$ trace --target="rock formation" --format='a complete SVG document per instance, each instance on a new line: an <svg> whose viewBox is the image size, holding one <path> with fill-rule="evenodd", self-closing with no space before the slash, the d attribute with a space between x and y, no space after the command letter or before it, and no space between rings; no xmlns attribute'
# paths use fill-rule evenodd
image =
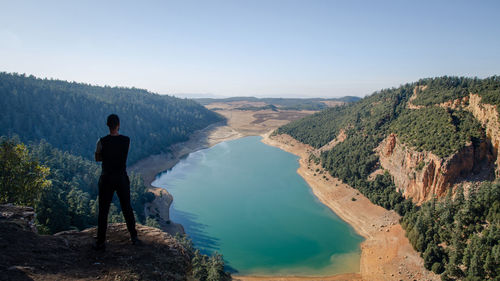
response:
<svg viewBox="0 0 500 281"><path fill-rule="evenodd" d="M181 224L175 223L170 220L169 213L169 209L173 201L173 196L164 189L160 188L155 188L153 187L149 189L155 196L153 201L145 204L144 213L146 217L152 216L157 220L160 225L162 230L171 234L175 235L176 233L185 234L184 228Z"/></svg>
<svg viewBox="0 0 500 281"><path fill-rule="evenodd" d="M377 148L381 166L388 171L392 175L397 188L401 191L405 197L412 198L415 203L419 204L432 198L435 196L439 197L445 195L449 188L459 181L476 174L482 177L489 177L488 168L493 159L488 143L484 141L477 146L470 143L454 154L446 158L441 158L435 155L431 152L419 152L407 147L399 141L396 134L390 134Z"/></svg>

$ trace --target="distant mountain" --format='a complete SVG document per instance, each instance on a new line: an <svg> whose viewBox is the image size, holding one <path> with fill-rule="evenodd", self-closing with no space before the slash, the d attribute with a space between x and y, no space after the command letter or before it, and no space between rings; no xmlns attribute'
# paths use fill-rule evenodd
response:
<svg viewBox="0 0 500 281"><path fill-rule="evenodd" d="M288 124L278 129L275 134L287 134L300 141L316 148L317 154L311 154L311 159L319 161L330 174L358 189L373 202L402 215L402 224L413 247L422 254L426 268L442 275L443 280L467 279L472 280L497 279L500 275L500 156L498 152L500 143L500 76L484 78L445 77L424 79L395 88L382 90L353 103L328 109Z"/></svg>
<svg viewBox="0 0 500 281"><path fill-rule="evenodd" d="M88 159L92 159L97 138L107 134L106 116L114 112L120 116L122 125L120 132L131 137L131 148L128 162L133 163L144 157L164 151L172 144L187 140L191 133L223 119L222 117L191 100L156 94L140 89L133 88L92 86L87 84L57 80L40 79L35 77L2 72L0 76L0 135L18 135L23 142L37 141L44 139L57 148Z"/></svg>
<svg viewBox="0 0 500 281"><path fill-rule="evenodd" d="M354 102L360 99L359 97L349 96L338 98L270 98L242 97L234 97L217 99L215 98L198 98L194 100L198 102L203 105L219 102L239 102L243 101L250 102L261 102L278 107L283 110L320 110L325 109L329 107L329 103L333 102L342 103L349 103Z"/></svg>

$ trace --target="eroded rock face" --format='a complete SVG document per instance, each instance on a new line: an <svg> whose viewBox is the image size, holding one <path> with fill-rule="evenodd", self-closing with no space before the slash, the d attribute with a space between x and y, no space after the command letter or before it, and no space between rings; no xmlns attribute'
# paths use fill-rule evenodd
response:
<svg viewBox="0 0 500 281"><path fill-rule="evenodd" d="M485 127L487 136L494 150L493 153L496 158L495 162L496 166L495 174L497 178L500 177L500 154L499 156L498 151L500 144L500 120L498 112L496 106L481 103L481 97L476 94L469 94L469 103L466 109L472 113L476 119L478 119L483 126Z"/></svg>
<svg viewBox="0 0 500 281"><path fill-rule="evenodd" d="M451 101L445 102L438 105L445 108L466 110L472 113L473 115L482 125L485 128L488 140L490 142L493 149L493 154L496 158L495 162L496 166L495 173L496 178L500 177L500 156L498 153L498 149L500 145L500 118L496 106L482 103L482 99L479 95L470 93L469 96Z"/></svg>
<svg viewBox="0 0 500 281"><path fill-rule="evenodd" d="M169 209L173 201L173 196L165 190L160 188L150 189L150 190L155 196L153 201L145 204L144 212L146 217L154 217L160 225L162 230L173 235L178 234L185 234L185 231L182 225L171 221L169 215Z"/></svg>
<svg viewBox="0 0 500 281"><path fill-rule="evenodd" d="M166 221L170 220L169 213L169 209L173 201L173 196L164 189L158 188L152 191L155 196L153 201L145 204L145 216L149 217L150 216L154 216Z"/></svg>
<svg viewBox="0 0 500 281"><path fill-rule="evenodd" d="M433 198L434 196L441 197L457 182L470 176L482 172L483 168L488 167L488 163L493 162L493 157L487 142L483 142L476 146L471 143L467 145L455 154L443 159L430 152L419 152L411 149L400 143L396 134L391 134L382 142L377 149L379 156L381 166L388 171L392 175L397 188L402 191L403 195L407 198L411 198L415 203L419 204Z"/></svg>

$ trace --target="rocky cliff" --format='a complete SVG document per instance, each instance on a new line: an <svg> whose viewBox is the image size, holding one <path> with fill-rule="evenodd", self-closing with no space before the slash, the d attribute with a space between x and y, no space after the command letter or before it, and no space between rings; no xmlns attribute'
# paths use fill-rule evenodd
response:
<svg viewBox="0 0 500 281"><path fill-rule="evenodd" d="M91 247L95 240L96 229L92 228L82 231L68 231L52 235L38 235L34 230L34 211L30 208L4 205L0 205L0 280L148 280L186 280L191 268L190 258L185 248L170 235L158 229L140 225L136 226L143 245L131 245L125 224L111 224L108 229L108 240L106 252L96 252Z"/></svg>
<svg viewBox="0 0 500 281"><path fill-rule="evenodd" d="M403 195L408 198L412 198L415 203L419 204L436 196L442 196L455 184L461 181L468 180L481 180L490 177L491 164L493 157L488 143L484 141L475 146L472 143L468 144L456 153L444 159L437 156L430 152L419 152L407 147L399 141L396 134L390 134L379 146L377 149L381 166L392 175L397 188L402 191Z"/></svg>
<svg viewBox="0 0 500 281"><path fill-rule="evenodd" d="M181 224L175 223L170 220L169 213L169 209L173 201L173 196L164 189L151 187L150 190L155 196L153 201L145 204L144 213L146 217L154 217L159 224L162 230L173 235L178 234L185 234L184 228Z"/></svg>
<svg viewBox="0 0 500 281"><path fill-rule="evenodd" d="M479 95L471 93L467 96L439 104L436 106L458 110L465 110L471 112L476 119L480 122L485 129L488 138L476 146L468 144L459 151L447 158L442 159L430 152L419 152L407 147L399 141L395 134L389 135L377 148L381 166L391 174L398 189L402 191L405 197L411 197L415 203L421 203L436 196L443 196L448 189L458 182L491 179L490 171L494 169L494 177L500 177L500 157L498 150L500 143L500 119L496 106L482 103ZM425 91L426 87L416 86L407 107L414 110L424 107L411 104L420 92Z"/></svg>
<svg viewBox="0 0 500 281"><path fill-rule="evenodd" d="M498 151L500 144L500 120L498 112L496 106L481 103L481 97L476 94L470 94L468 106L467 105L466 110L470 111L482 124L486 129L487 136L492 145L493 149L494 149L493 153L496 158L496 178L500 177L500 154L499 156Z"/></svg>
<svg viewBox="0 0 500 281"><path fill-rule="evenodd" d="M496 166L495 173L496 177L500 177L500 156L498 153L498 149L500 145L500 119L498 111L495 105L486 104L481 102L481 98L479 95L470 93L469 96L439 104L439 106L454 109L459 109L466 110L472 113L473 115L482 125L485 128L488 140L490 142L493 149L493 154L496 158L495 162Z"/></svg>

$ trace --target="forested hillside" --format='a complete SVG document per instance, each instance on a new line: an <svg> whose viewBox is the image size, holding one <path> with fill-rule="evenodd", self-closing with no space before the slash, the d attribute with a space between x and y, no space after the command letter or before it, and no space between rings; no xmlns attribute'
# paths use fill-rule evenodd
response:
<svg viewBox="0 0 500 281"><path fill-rule="evenodd" d="M420 206L413 205L411 199L406 199L397 190L391 176L387 172L372 179L368 176L380 167L378 154L375 148L391 133L396 133L398 137L408 148L418 151L429 151L440 157L445 158L455 153L470 142L475 146L488 141L485 129L471 113L460 108L438 107L438 104L465 97L471 93L479 95L484 103L494 105L500 108L500 77L495 76L486 79L451 77L425 79L396 88L381 90L353 104L328 109L281 127L274 133L281 134L288 134L300 141L316 148L326 145L344 131L347 137L330 150L322 152L320 160L324 168L332 174L360 191L373 202L389 209L393 209L403 216L402 224L412 245L422 254L426 267L441 275L444 280L466 279L471 280L495 279L499 277L500 259L500 185L496 179L470 191L468 196L464 196L463 190L459 188L453 194L449 189L447 199L433 200ZM410 109L410 100L414 107Z"/></svg>
<svg viewBox="0 0 500 281"><path fill-rule="evenodd" d="M15 139L0 138L0 163L3 168L0 174L0 204L11 203L33 206L37 213L38 230L44 233L53 233L70 229L84 229L96 225L98 206L97 208L98 181L100 173L100 168L98 164L92 161L60 151L44 141L37 144L26 145ZM139 223L147 223L144 214L144 204L152 200L154 195L148 192L139 175L130 174L131 192L131 203ZM123 218L117 197L115 197L110 209L110 222L122 222Z"/></svg>
<svg viewBox="0 0 500 281"><path fill-rule="evenodd" d="M224 120L221 116L190 100L158 95L141 89L113 87L101 87L67 81L41 79L16 74L0 73L0 154L0 204L10 203L34 207L36 214L36 227L40 233L49 234L72 229L82 230L96 225L98 212L98 181L101 170L99 164L93 161L95 145L98 138L109 133L106 124L106 117L112 113L119 114L121 121L121 133L131 137L131 147L128 160L130 164L150 155L166 151L171 144L187 140L190 134L209 125ZM230 280L230 275L224 271L224 262L221 255L216 254L211 257L200 254L185 236L179 241L187 246L188 254L192 260L193 274L202 281L208 276L214 280ZM129 174L131 191L131 203L137 223L159 227L154 217L145 218L144 205L154 199L154 194L149 191L139 175ZM110 206L109 222L124 222L117 196Z"/></svg>
<svg viewBox="0 0 500 281"><path fill-rule="evenodd" d="M30 231L30 235L26 236L21 225L29 225L29 229L33 228L32 222L21 217L22 224L13 224L10 229L8 220L2 219L3 240L3 248L6 252L3 257L7 263L17 264L15 258L30 259L37 254L49 252L53 255L57 251L56 257L67 256L69 252L77 251L80 257L86 253L89 246L94 240L81 239L89 233L88 228L95 225L97 221L97 181L100 170L94 162L57 150L45 142L27 146L14 139L0 138L0 199L0 204L10 203L33 206L36 213L35 222L37 231L42 234L50 234L66 230L80 230L87 229L84 233L69 233L81 240L79 245L69 245L67 240L61 249L61 240L51 244L45 244L51 236L44 236L43 244L39 242L39 238ZM220 254L215 253L210 257L200 253L186 236L176 236L176 240L183 245L184 250L175 253L185 255L191 262L191 275L197 280L231 280L230 274L224 271L224 260ZM131 202L138 223L154 227L158 226L154 219L143 217L144 204L155 196L148 192L140 177L136 175L130 175L131 189ZM153 229L137 226L142 240L161 248L164 244L156 239L168 239L169 235L158 235ZM124 224L120 227L121 231L117 233L117 225L111 225L107 232L114 232L109 238L113 241L111 247L122 247L129 237ZM110 208L109 222L124 222L116 196ZM37 259L43 264L37 272L43 274L47 269L47 260L55 264L54 259L43 259ZM25 210L30 208L2 206L3 210ZM154 260L165 259L165 255L157 252ZM14 235L20 235L11 243L6 243ZM171 272L160 266L164 270L162 274L167 275ZM144 258L138 258L136 262L142 263ZM174 263L175 269L183 264ZM10 213L3 218L12 218ZM8 268L2 265L3 271ZM133 254L138 254L135 248ZM149 238L156 238L152 242Z"/></svg>
<svg viewBox="0 0 500 281"><path fill-rule="evenodd" d="M5 73L0 73L0 135L9 136L17 135L24 142L45 140L56 148L92 160L96 142L99 137L107 134L106 116L114 112L120 116L122 125L120 132L131 137L131 149L129 153L129 163L133 163L144 157L164 151L173 143L185 141L192 132L203 128L222 119L219 115L190 100L155 94L142 89L104 86L102 87L79 83L56 80L40 79L36 77Z"/></svg>

